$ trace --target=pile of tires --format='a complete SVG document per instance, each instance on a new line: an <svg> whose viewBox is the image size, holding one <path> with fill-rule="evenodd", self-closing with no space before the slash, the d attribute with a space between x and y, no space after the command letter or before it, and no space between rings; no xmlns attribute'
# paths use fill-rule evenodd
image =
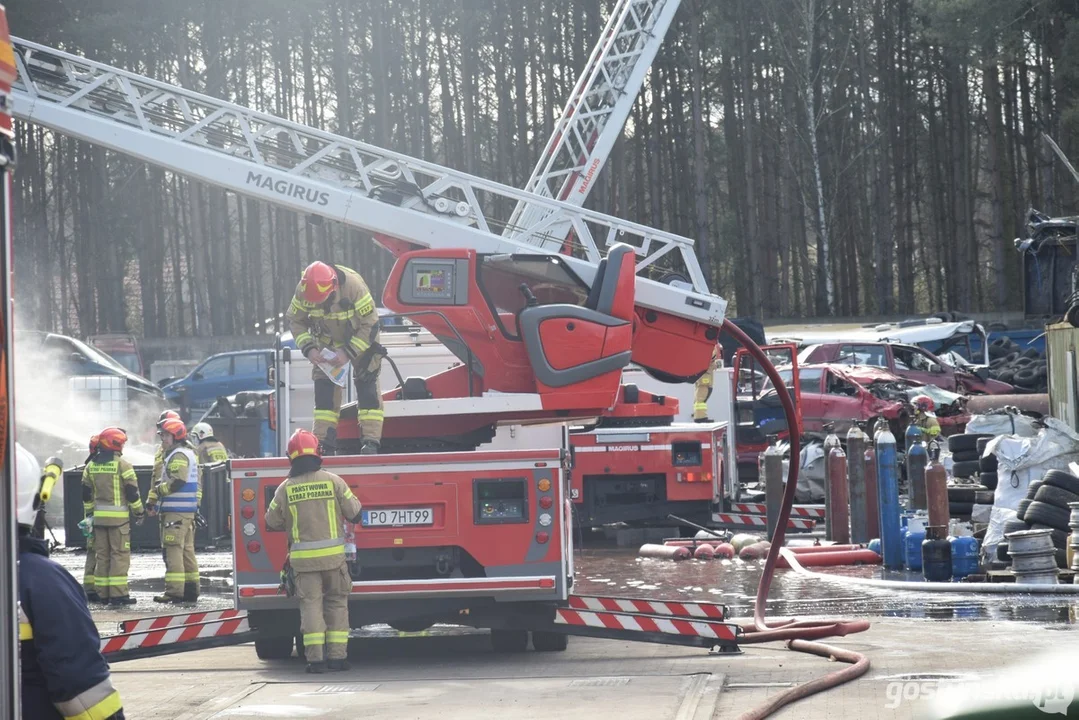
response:
<svg viewBox="0 0 1079 720"><path fill-rule="evenodd" d="M992 439L993 435L971 434L961 434L948 437L948 448L953 458L952 477L975 482L948 487L950 517L969 521L975 504L992 504L997 483L996 466L996 456L982 457L987 443Z"/></svg>
<svg viewBox="0 0 1079 720"><path fill-rule="evenodd" d="M992 341L989 347L990 365L990 376L994 379L1011 384L1026 391L1035 392L1046 392L1048 387L1047 362L1044 354L1033 348L1022 348L1008 337L1001 337Z"/></svg>
<svg viewBox="0 0 1079 720"><path fill-rule="evenodd" d="M1070 512L1068 502L1079 502L1079 478L1067 472L1056 470L1048 470L1041 480L1036 480L1030 483L1027 495L1019 504L1017 510L1017 519L1006 523L1004 527L1005 534L1019 530L1034 529L1050 529L1055 548L1058 567L1066 567L1066 549L1068 540Z"/></svg>

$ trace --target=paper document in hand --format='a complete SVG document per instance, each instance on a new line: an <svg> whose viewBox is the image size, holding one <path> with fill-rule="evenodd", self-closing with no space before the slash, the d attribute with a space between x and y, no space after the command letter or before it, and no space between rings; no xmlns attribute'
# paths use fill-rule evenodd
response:
<svg viewBox="0 0 1079 720"><path fill-rule="evenodd" d="M346 387L350 367L350 363L342 351L323 348L320 352L319 357L316 361L317 366L321 369L332 382L341 387Z"/></svg>

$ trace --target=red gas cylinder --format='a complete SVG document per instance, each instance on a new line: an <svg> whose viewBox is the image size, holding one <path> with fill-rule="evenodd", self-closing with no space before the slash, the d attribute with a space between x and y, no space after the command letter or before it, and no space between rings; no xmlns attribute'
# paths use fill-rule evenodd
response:
<svg viewBox="0 0 1079 720"><path fill-rule="evenodd" d="M693 555L694 559L701 560L712 560L714 557L714 550L712 546L707 544L701 544L694 550Z"/></svg>
<svg viewBox="0 0 1079 720"><path fill-rule="evenodd" d="M729 543L721 543L714 547L714 558L732 559L735 554L734 547Z"/></svg>
<svg viewBox="0 0 1079 720"><path fill-rule="evenodd" d="M930 462L925 471L925 482L929 519L928 526L948 528L949 524L950 514L947 485L947 471L939 460L939 447L934 443L930 450Z"/></svg>
<svg viewBox="0 0 1079 720"><path fill-rule="evenodd" d="M639 550L639 556L649 558L671 560L682 560L689 559L692 555L688 547L683 547L669 546L654 544L644 544Z"/></svg>

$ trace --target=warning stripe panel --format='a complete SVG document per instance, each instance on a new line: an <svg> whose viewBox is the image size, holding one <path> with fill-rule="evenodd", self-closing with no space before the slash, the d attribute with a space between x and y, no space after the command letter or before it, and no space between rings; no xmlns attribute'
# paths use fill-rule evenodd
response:
<svg viewBox="0 0 1079 720"><path fill-rule="evenodd" d="M791 509L791 517L825 518L825 507L822 505L794 505ZM736 513L749 513L763 515L767 515L766 505L762 503L731 503L731 510Z"/></svg>
<svg viewBox="0 0 1079 720"><path fill-rule="evenodd" d="M670 635L693 636L732 642L737 641L737 626L723 623L667 617L656 617L644 615L630 615L619 613L596 612L563 608L556 611L555 624L665 634Z"/></svg>
<svg viewBox="0 0 1079 720"><path fill-rule="evenodd" d="M213 637L221 637L249 631L247 616L229 619L140 632L120 634L101 638L101 652L106 655L113 652L154 647Z"/></svg>
<svg viewBox="0 0 1079 720"><path fill-rule="evenodd" d="M581 610L641 613L653 615L664 615L722 620L725 616L725 609L722 604L664 601L598 596L570 595L569 600L569 607Z"/></svg>
<svg viewBox="0 0 1079 720"><path fill-rule="evenodd" d="M731 525L757 527L766 527L767 523L767 517L756 515L717 514L713 515L714 522L724 525ZM788 529L813 529L816 525L816 521L812 519L796 518L789 518L787 525Z"/></svg>
<svg viewBox="0 0 1079 720"><path fill-rule="evenodd" d="M245 616L245 611L234 609L227 610L186 613L120 621L119 627L120 633L135 633L220 620L232 619Z"/></svg>

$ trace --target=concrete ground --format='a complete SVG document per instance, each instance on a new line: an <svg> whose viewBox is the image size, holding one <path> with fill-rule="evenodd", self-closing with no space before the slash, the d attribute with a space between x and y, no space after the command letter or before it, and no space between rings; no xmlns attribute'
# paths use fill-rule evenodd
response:
<svg viewBox="0 0 1079 720"><path fill-rule="evenodd" d="M746 646L740 656L714 656L697 649L573 637L566 653L493 654L485 634L357 639L350 646L352 671L318 676L306 675L301 659L269 663L258 660L251 644L113 664L113 678L122 695L128 716L178 720L241 718L329 718L469 720L488 717L509 720L536 718L617 718L621 720L701 720L732 718L793 685L816 678L840 667L822 658L791 652L778 643ZM831 643L869 656L872 666L867 676L797 703L773 716L790 720L923 717L929 696L963 681L988 680L1027 653L1071 646L1079 657L1071 626L1015 622L967 622L880 618L864 633Z"/></svg>

